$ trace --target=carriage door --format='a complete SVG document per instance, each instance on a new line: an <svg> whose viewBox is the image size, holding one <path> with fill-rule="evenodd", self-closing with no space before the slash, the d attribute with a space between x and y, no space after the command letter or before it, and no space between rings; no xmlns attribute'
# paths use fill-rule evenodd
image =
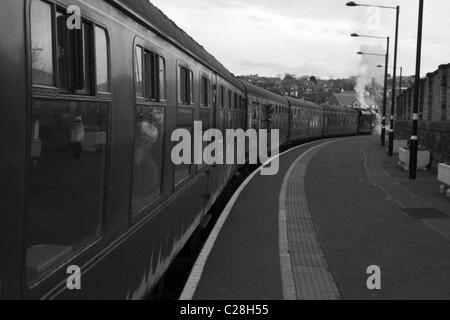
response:
<svg viewBox="0 0 450 320"><path fill-rule="evenodd" d="M50 276L64 276L56 273L57 268L82 251L90 247L102 234L105 198L107 150L109 138L110 110L111 103L107 31L94 23L84 19L80 30L68 30L66 26L67 14L47 1L33 1L31 7L31 46L33 91L30 130L30 147L27 204L28 223L26 236L27 240L26 260L26 285L32 286Z"/></svg>

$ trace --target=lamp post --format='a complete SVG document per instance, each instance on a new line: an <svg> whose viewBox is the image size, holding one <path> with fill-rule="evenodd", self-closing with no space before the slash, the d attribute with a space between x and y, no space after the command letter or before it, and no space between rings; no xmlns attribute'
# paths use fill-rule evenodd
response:
<svg viewBox="0 0 450 320"><path fill-rule="evenodd" d="M415 86L414 97L413 118L412 129L412 133L410 145L410 179L414 181L417 177L417 167L418 145L419 145L418 138L418 119L420 87L421 58L422 44L423 20L424 0L419 0L418 34L417 42L416 65Z"/></svg>
<svg viewBox="0 0 450 320"><path fill-rule="evenodd" d="M389 55L390 37L381 37L375 36L359 35L355 33L351 34L352 37L364 37L382 39L386 39L387 41L386 55L380 54L379 54L359 52L356 54L364 55L385 56L385 73L384 83L383 106L382 116L381 139L381 145L385 147L386 139L386 124L387 102L387 89L388 73Z"/></svg>
<svg viewBox="0 0 450 320"><path fill-rule="evenodd" d="M398 45L399 24L400 10L400 6L393 7L391 6L382 6L365 4L361 4L351 1L352 2L347 2L347 6L351 7L355 7L359 6L364 7L375 7L379 8L386 9L396 10L396 21L395 38L394 61L393 81L391 110L390 119L389 141L389 145L388 152L389 156L393 156L393 151L394 131L395 121L396 87L396 75L397 67Z"/></svg>
<svg viewBox="0 0 450 320"><path fill-rule="evenodd" d="M396 69L399 70L400 70L399 83L399 94L403 93L402 92L402 85L403 71L403 67L399 67L399 68ZM385 68L385 66L383 65L377 65L377 68ZM391 68L393 67L388 67Z"/></svg>

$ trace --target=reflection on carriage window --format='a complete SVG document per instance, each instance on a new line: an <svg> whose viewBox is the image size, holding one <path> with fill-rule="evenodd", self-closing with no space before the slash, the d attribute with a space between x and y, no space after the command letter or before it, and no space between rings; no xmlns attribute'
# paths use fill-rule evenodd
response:
<svg viewBox="0 0 450 320"><path fill-rule="evenodd" d="M26 280L29 285L39 280L53 269L64 262L68 257L87 245L98 237L101 231L103 213L107 139L109 110L107 106L97 103L86 103L74 105L69 102L46 102L37 100L33 103L30 162L31 164L28 209L28 243L26 259Z"/></svg>
<svg viewBox="0 0 450 320"><path fill-rule="evenodd" d="M138 107L137 114L135 133L134 164L132 194L132 211L133 215L137 215L143 209L160 196L161 182L162 154L163 150L162 147L163 137L162 137L164 122L164 109L159 107Z"/></svg>
<svg viewBox="0 0 450 320"><path fill-rule="evenodd" d="M97 91L102 92L109 92L109 84L108 61L108 44L107 40L106 31L102 28L95 26L96 56L96 70L97 74L96 78L97 82Z"/></svg>
<svg viewBox="0 0 450 320"><path fill-rule="evenodd" d="M193 132L194 114L192 108L188 108L178 107L177 110L177 128L186 130L190 132L192 137ZM192 166L188 164L183 164L175 166L174 179L174 185L176 186L178 185L189 177L191 173Z"/></svg>
<svg viewBox="0 0 450 320"><path fill-rule="evenodd" d="M31 5L31 51L33 83L37 85L55 86L59 88L61 92L82 95L93 95L94 69L95 68L97 84L96 82L97 91L104 92L109 92L108 55L107 31L82 18L81 29L67 29L67 22L70 16L62 7L39 0L32 0Z"/></svg>
<svg viewBox="0 0 450 320"><path fill-rule="evenodd" d="M139 98L144 96L143 85L143 50L140 46L136 46L135 55L135 72L136 84L135 86L136 90L136 94Z"/></svg>
<svg viewBox="0 0 450 320"><path fill-rule="evenodd" d="M31 25L33 26L31 29L32 51L32 58L33 80L34 84L48 85L50 86L54 85L53 54L52 31L52 24L51 11L52 9L50 5L41 1L33 1L31 4Z"/></svg>
<svg viewBox="0 0 450 320"><path fill-rule="evenodd" d="M162 57L150 51L144 49L140 46L135 46L135 73L136 95L138 97L144 97L149 100L158 102L166 99L165 84L166 86L165 63L165 59Z"/></svg>

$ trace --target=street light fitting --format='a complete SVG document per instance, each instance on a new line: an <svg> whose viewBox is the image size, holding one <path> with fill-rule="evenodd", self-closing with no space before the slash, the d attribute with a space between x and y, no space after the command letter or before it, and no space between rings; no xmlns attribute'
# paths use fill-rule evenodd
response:
<svg viewBox="0 0 450 320"><path fill-rule="evenodd" d="M368 55L377 56L381 56L385 57L387 55L385 54L371 53L361 52L361 51L356 53L359 55Z"/></svg>
<svg viewBox="0 0 450 320"><path fill-rule="evenodd" d="M385 6L374 5L366 4L360 4L353 1L351 1L346 3L346 6L351 7L356 7L360 6L365 7L374 7L388 9L397 9L397 7Z"/></svg>
<svg viewBox="0 0 450 320"><path fill-rule="evenodd" d="M385 68L385 66L383 65L377 65L377 68ZM402 69L402 67L398 67L395 69L400 70ZM392 66L388 67L392 69L394 67Z"/></svg>
<svg viewBox="0 0 450 320"><path fill-rule="evenodd" d="M358 37L367 38L382 39L384 40L388 38L386 37L370 35L363 35L355 33L353 33L352 32L351 37Z"/></svg>

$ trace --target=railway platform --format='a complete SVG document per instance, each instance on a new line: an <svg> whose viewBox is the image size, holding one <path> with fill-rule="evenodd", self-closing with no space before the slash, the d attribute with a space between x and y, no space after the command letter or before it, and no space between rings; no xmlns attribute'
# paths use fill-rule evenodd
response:
<svg viewBox="0 0 450 320"><path fill-rule="evenodd" d="M421 172L416 181L410 181L407 174L398 166L396 158L390 158L379 144L379 138L374 136L332 139L306 144L280 155L280 170L277 176L262 176L257 172L248 178L233 197L221 216L203 249L180 298L184 300L284 300L385 299L450 299L450 201L439 194L439 185L434 174ZM378 267L377 281L381 288L368 288L368 280L371 276L368 271L373 266Z"/></svg>

